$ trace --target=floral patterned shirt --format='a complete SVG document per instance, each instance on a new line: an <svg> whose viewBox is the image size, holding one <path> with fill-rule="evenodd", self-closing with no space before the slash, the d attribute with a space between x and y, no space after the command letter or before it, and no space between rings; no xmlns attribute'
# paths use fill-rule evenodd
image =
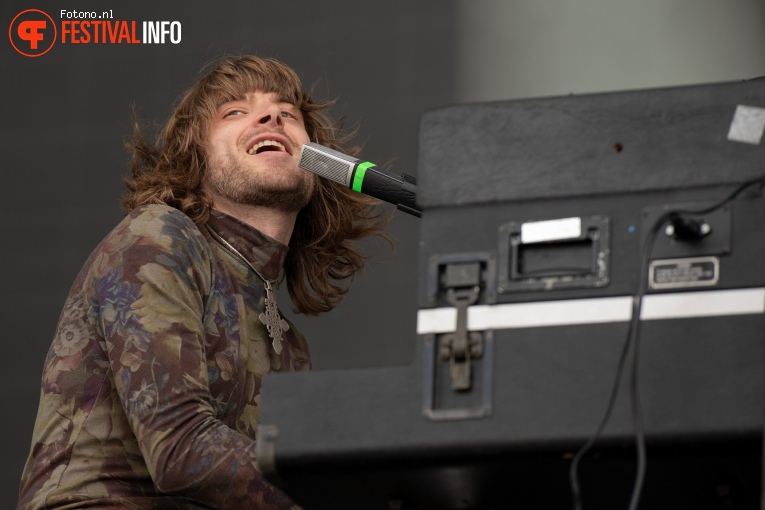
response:
<svg viewBox="0 0 765 510"><path fill-rule="evenodd" d="M255 436L258 423L261 380L268 372L311 369L306 341L291 324L283 336L283 348L277 356L260 315L264 310L264 284L261 276L272 281L278 278L288 248L231 217L215 212L206 226L200 229L186 215L166 205L149 205L134 210L96 248L75 281L66 302L44 366L40 403L29 456L21 481L19 509L64 508L187 509L270 509L297 508L286 495L266 482L256 466Z"/></svg>

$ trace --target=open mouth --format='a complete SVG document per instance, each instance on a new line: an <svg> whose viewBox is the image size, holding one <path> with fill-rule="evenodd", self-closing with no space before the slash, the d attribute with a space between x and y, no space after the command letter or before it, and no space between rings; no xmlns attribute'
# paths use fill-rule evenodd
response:
<svg viewBox="0 0 765 510"><path fill-rule="evenodd" d="M284 144L274 140L270 140L262 140L246 151L251 155L260 154L264 152L288 152Z"/></svg>

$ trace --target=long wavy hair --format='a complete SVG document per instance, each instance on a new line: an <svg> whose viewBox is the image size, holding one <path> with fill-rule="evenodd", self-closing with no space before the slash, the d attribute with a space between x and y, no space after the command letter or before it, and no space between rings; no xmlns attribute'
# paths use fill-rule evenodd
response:
<svg viewBox="0 0 765 510"><path fill-rule="evenodd" d="M209 219L212 201L201 189L206 169L205 142L214 113L222 103L243 98L247 92L257 91L278 94L280 99L300 107L310 141L353 155L358 152L358 147L346 146L352 135L344 135L338 122L329 117L325 111L334 101L316 102L303 89L299 78L293 70L279 61L251 56L224 58L183 96L156 143L147 143L140 121L133 119L133 139L127 145L132 154L129 175L125 180L128 191L121 204L126 211L148 203L167 204L184 212L200 227ZM368 236L378 236L390 242L382 230L389 218L383 216L378 201L325 179L317 179L317 189L309 204L298 213L285 262L285 271L289 294L297 312L314 315L332 310L339 304L348 290L347 283L363 267L367 257L354 242Z"/></svg>

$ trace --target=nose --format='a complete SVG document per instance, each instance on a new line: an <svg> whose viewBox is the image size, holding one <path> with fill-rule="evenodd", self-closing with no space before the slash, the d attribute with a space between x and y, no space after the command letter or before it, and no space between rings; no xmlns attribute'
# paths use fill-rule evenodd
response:
<svg viewBox="0 0 765 510"><path fill-rule="evenodd" d="M268 104L263 110L257 117L257 123L262 125L273 124L279 126L283 123L278 104Z"/></svg>

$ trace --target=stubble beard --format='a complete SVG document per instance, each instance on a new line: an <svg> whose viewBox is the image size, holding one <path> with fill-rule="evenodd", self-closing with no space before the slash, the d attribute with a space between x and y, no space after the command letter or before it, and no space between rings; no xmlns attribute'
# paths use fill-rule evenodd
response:
<svg viewBox="0 0 765 510"><path fill-rule="evenodd" d="M253 170L243 167L233 154L227 153L223 157L208 162L206 184L213 193L239 204L268 207L287 213L293 213L302 210L310 201L314 193L316 186L314 174L301 170L296 171L277 165L268 170L274 172L273 179L264 179L256 174Z"/></svg>

